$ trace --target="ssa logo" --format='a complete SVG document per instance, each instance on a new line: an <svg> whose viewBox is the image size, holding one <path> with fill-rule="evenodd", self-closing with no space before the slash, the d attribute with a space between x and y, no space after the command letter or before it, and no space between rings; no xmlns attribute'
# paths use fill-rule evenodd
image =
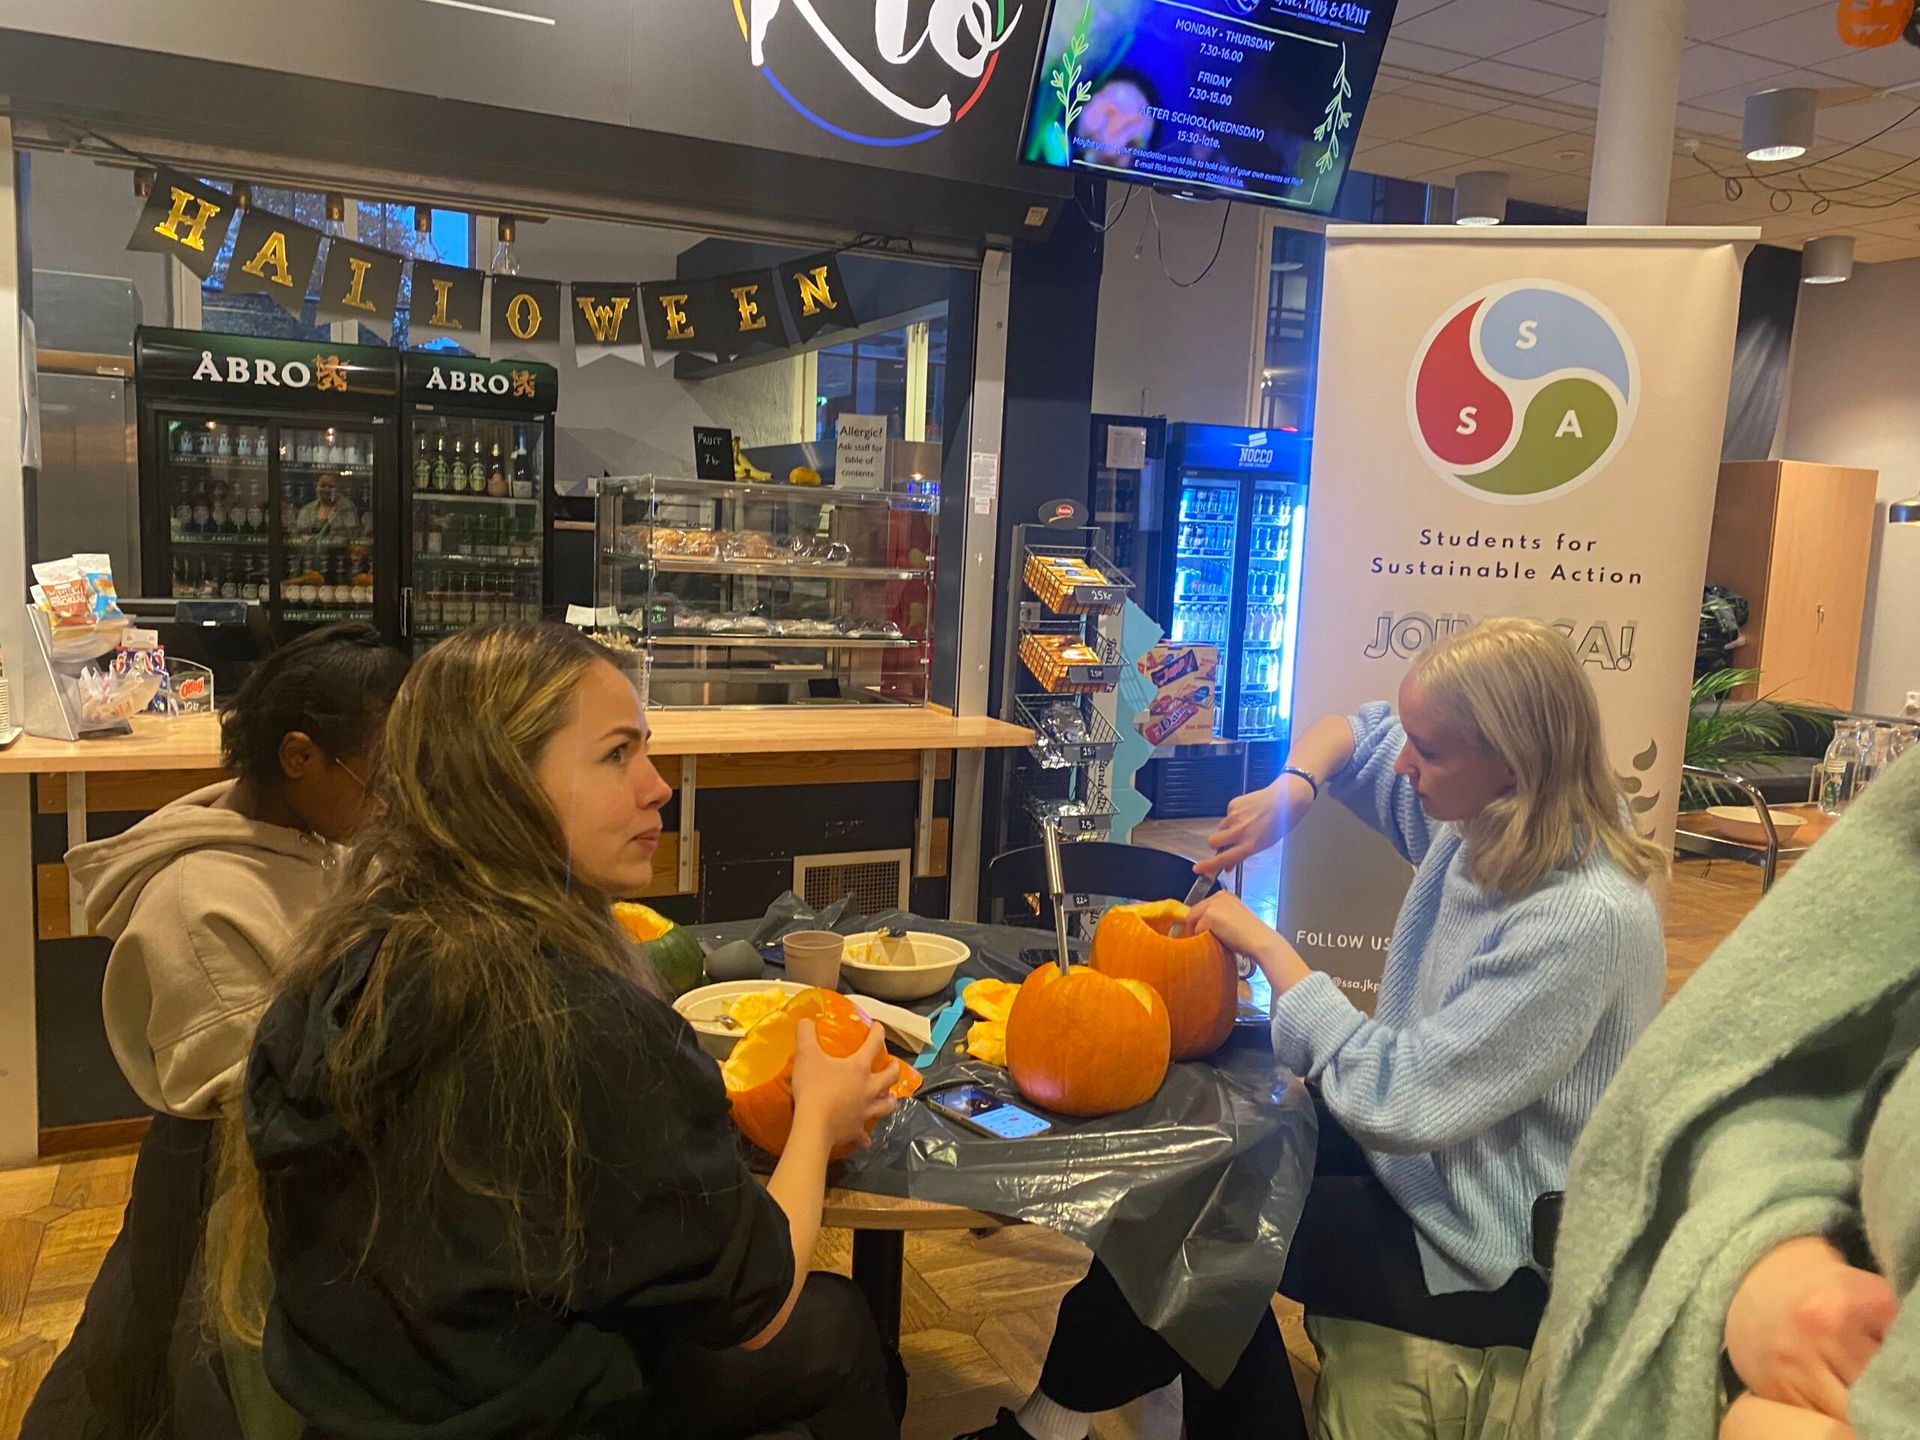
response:
<svg viewBox="0 0 1920 1440"><path fill-rule="evenodd" d="M1422 343L1409 378L1408 408L1415 444L1434 471L1462 492L1493 503L1529 504L1570 492L1604 469L1629 434L1638 407L1639 370L1634 348L1618 320L1589 294L1549 280L1523 280L1494 286L1465 298L1442 317Z"/></svg>
<svg viewBox="0 0 1920 1440"><path fill-rule="evenodd" d="M751 61L783 101L813 125L841 139L874 147L901 147L931 139L966 117L992 82L1000 50L1012 36L1023 12L1018 1L982 0L932 0L922 19L910 24L910 0L733 0L733 9Z"/></svg>

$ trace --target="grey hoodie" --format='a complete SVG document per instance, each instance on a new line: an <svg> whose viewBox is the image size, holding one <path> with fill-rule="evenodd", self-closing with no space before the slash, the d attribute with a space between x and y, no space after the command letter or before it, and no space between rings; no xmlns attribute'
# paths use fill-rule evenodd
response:
<svg viewBox="0 0 1920 1440"><path fill-rule="evenodd" d="M65 857L73 879L85 889L86 913L93 930L114 939L102 994L105 1028L119 1064L140 1099L155 1109L191 1118L211 1118L237 1098L257 1019L277 988L279 974L302 926L329 894L343 852L316 836L213 808L233 783L225 782L191 794L154 813L121 835L76 847Z"/></svg>

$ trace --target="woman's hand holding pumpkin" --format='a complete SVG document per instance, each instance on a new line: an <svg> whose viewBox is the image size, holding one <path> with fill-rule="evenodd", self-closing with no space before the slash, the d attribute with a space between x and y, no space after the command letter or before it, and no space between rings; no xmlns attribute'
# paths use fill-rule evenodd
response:
<svg viewBox="0 0 1920 1440"><path fill-rule="evenodd" d="M849 1144L864 1148L868 1143L867 1126L892 1110L895 1102L890 1090L898 1077L893 1065L884 1065L876 1072L873 1066L884 1057L885 1037L883 1027L875 1023L858 1051L845 1058L830 1057L820 1046L813 1021L804 1019L798 1023L793 1080L796 1136L804 1126L823 1135L829 1150Z"/></svg>
<svg viewBox="0 0 1920 1440"><path fill-rule="evenodd" d="M1751 1392L1762 1399L1812 1410L1844 1422L1847 1392L1879 1350L1900 1304L1885 1278L1847 1264L1838 1251L1820 1236L1805 1236L1782 1243L1757 1262L1740 1284L1728 1313L1725 1338L1729 1358Z"/></svg>
<svg viewBox="0 0 1920 1440"><path fill-rule="evenodd" d="M1238 896L1221 890L1190 910L1186 924L1193 933L1212 933L1229 951L1246 956L1265 974L1275 994L1281 994L1312 972L1291 944L1255 915Z"/></svg>

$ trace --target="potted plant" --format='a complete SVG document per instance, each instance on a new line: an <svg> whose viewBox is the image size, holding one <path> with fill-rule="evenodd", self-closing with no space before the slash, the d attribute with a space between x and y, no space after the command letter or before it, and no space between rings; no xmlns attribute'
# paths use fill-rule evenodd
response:
<svg viewBox="0 0 1920 1440"><path fill-rule="evenodd" d="M1691 686L1683 763L1693 767L1724 771L1748 777L1756 767L1763 770L1792 752L1796 721L1831 727L1831 717L1811 708L1765 697L1730 701L1731 691L1756 684L1760 673L1755 668L1722 668L1699 675ZM1715 803L1739 803L1739 792L1688 776L1683 779L1682 807L1696 809Z"/></svg>

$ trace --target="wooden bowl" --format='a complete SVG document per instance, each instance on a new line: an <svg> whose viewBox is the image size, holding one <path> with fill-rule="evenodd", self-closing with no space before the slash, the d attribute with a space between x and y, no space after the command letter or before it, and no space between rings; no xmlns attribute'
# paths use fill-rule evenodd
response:
<svg viewBox="0 0 1920 1440"><path fill-rule="evenodd" d="M1764 846L1768 837L1756 810L1750 805L1709 806L1708 813L1713 819L1718 830L1727 837L1746 843ZM1791 843L1799 827L1806 823L1808 817L1770 806L1771 819L1781 844Z"/></svg>

